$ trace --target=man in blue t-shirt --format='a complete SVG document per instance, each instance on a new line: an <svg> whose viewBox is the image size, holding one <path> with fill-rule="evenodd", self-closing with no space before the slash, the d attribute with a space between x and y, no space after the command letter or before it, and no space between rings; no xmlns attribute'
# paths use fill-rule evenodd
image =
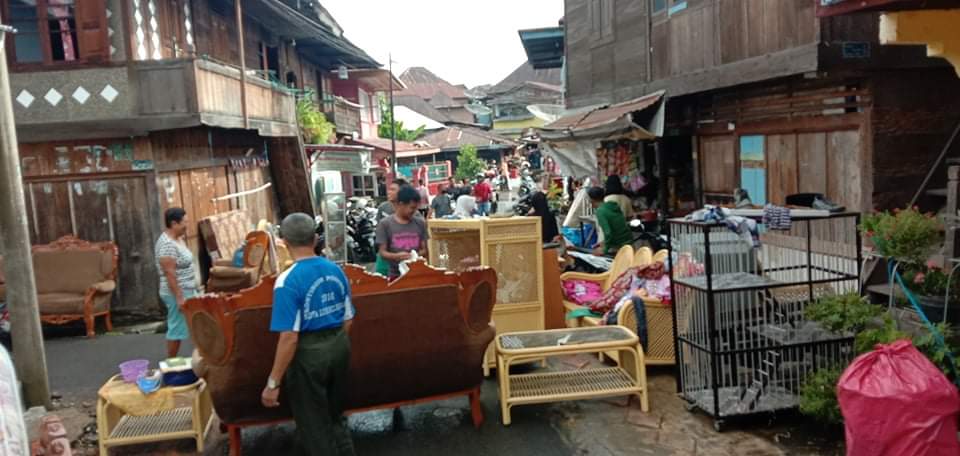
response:
<svg viewBox="0 0 960 456"><path fill-rule="evenodd" d="M350 354L349 329L355 310L351 302L349 283L342 270L332 262L314 254L315 227L314 218L302 213L294 213L283 219L280 230L296 263L277 278L274 290L274 298L270 330L280 334L273 366L260 400L266 408L279 406L279 389L281 384L295 419L299 453L309 455L354 455L354 450L343 413Z"/></svg>

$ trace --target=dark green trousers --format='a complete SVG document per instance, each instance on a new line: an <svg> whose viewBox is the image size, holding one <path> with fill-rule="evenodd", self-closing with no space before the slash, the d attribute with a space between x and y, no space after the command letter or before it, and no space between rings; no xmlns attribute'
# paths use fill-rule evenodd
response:
<svg viewBox="0 0 960 456"><path fill-rule="evenodd" d="M350 355L350 343L347 333L339 328L334 330L300 333L295 356L285 375L284 392L290 403L296 426L297 443L299 455L355 455L346 419L343 415Z"/></svg>

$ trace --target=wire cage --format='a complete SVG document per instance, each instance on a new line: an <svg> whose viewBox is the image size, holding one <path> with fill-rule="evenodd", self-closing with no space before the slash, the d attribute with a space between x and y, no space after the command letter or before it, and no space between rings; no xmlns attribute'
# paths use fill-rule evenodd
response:
<svg viewBox="0 0 960 456"><path fill-rule="evenodd" d="M692 409L699 409L713 417L717 431L723 427L725 418L790 409L798 405L800 387L806 376L817 369L831 367L851 359L853 354L853 336L830 333L804 317L804 311L808 304L825 295L858 291L861 263L860 239L858 231L859 213L843 213L826 217L794 219L789 229L776 231L759 228L761 234L755 239L747 230L735 231L724 222L695 222L676 219L670 221L671 269L674 329L676 340L678 390Z"/></svg>

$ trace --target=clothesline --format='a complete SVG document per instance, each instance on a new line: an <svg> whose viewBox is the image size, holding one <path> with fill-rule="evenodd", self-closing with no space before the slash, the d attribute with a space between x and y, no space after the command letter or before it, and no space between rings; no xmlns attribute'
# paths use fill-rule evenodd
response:
<svg viewBox="0 0 960 456"><path fill-rule="evenodd" d="M244 191L230 194L218 197L212 198L211 201L216 202L230 199L237 198L262 191L272 186L272 183L267 183L263 185L254 189Z"/></svg>

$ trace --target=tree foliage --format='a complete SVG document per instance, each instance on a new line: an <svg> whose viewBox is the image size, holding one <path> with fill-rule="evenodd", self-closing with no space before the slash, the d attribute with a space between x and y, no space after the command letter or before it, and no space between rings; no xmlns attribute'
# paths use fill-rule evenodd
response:
<svg viewBox="0 0 960 456"><path fill-rule="evenodd" d="M320 110L316 103L311 96L306 96L299 100L296 107L297 113L297 117L300 128L300 132L304 142L308 144L316 144L329 143L334 135L336 131L335 125L327 120L325 115Z"/></svg>
<svg viewBox="0 0 960 456"><path fill-rule="evenodd" d="M469 179L474 178L477 174L482 173L485 169L485 164L478 156L476 147L470 144L466 144L459 149L457 168L454 175L458 179Z"/></svg>
<svg viewBox="0 0 960 456"><path fill-rule="evenodd" d="M396 136L395 139L399 141L413 142L420 138L425 133L425 124L413 130L406 129L402 121L398 121L394 122L390 107L390 103L382 96L380 98L381 122L378 127L378 137L383 138L390 139L393 132L391 126L395 125Z"/></svg>

